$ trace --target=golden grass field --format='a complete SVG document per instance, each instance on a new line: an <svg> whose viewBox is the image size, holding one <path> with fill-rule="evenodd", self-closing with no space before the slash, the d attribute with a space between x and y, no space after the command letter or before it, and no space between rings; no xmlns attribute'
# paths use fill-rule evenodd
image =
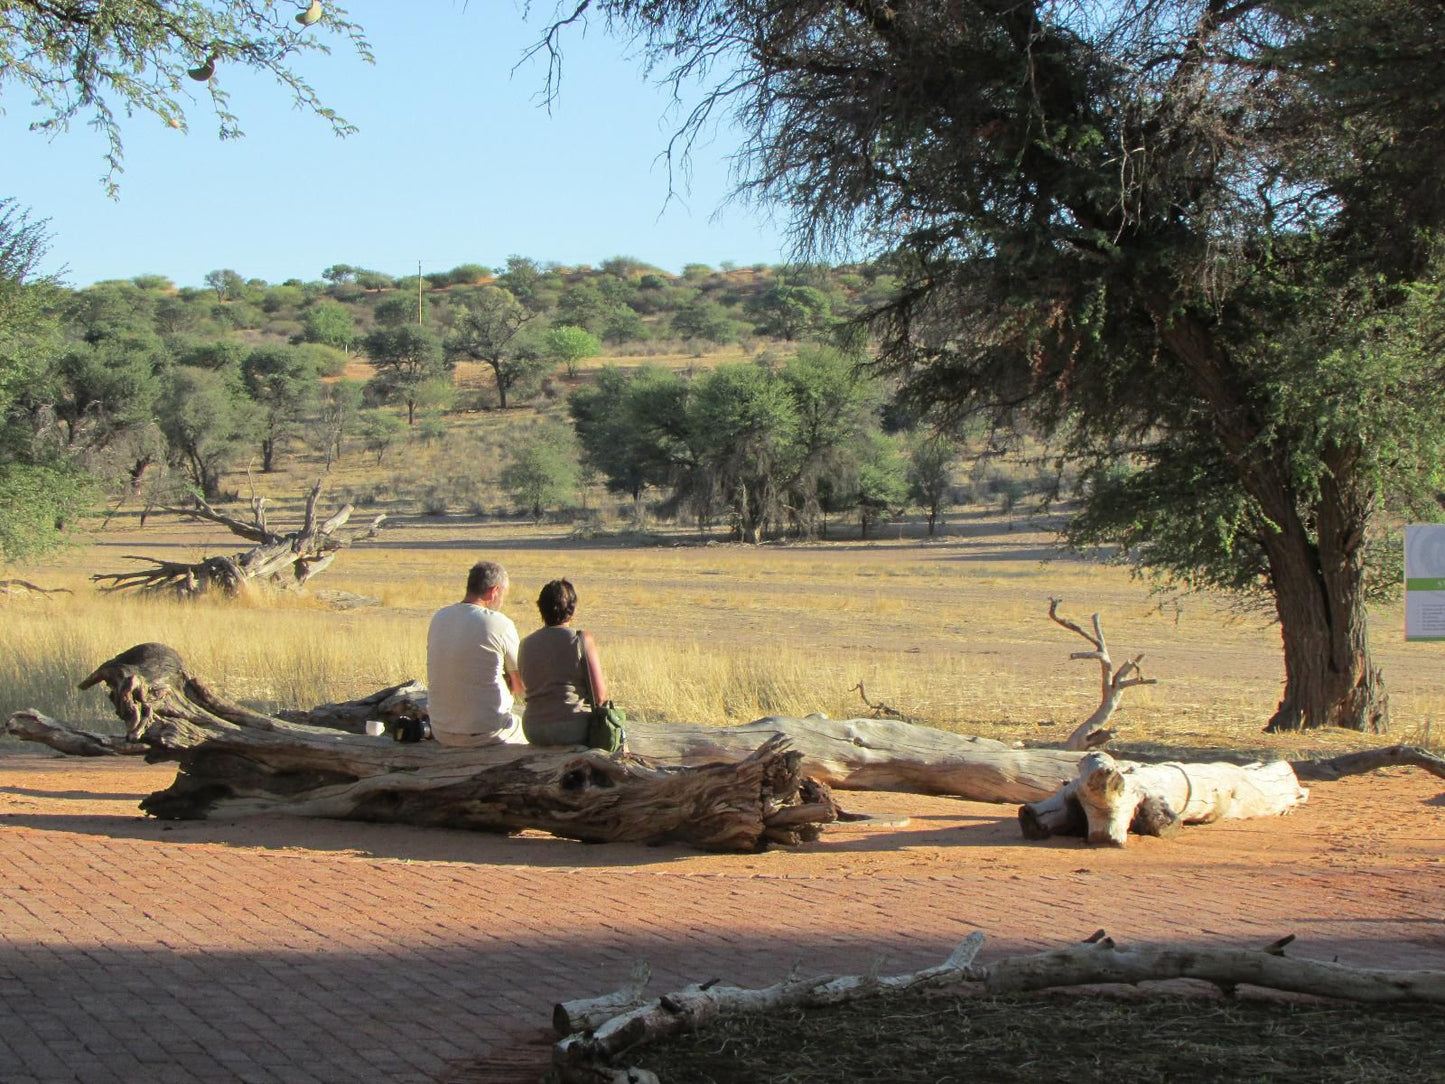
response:
<svg viewBox="0 0 1445 1084"><path fill-rule="evenodd" d="M460 597L466 568L481 557L502 560L514 584L506 608L524 634L539 624L532 600L543 581L566 574L582 595L576 624L596 634L615 699L639 718L725 724L773 714L867 715L855 685L926 725L1028 742L1060 742L1098 701L1098 666L1067 657L1087 645L1046 618L1049 596L1064 597L1063 612L1084 624L1098 610L1116 662L1144 651L1144 671L1159 684L1129 690L1117 718L1123 740L1189 749L1223 747L1282 752L1343 749L1385 740L1344 732L1267 736L1260 732L1277 699L1282 674L1277 631L1258 619L1239 620L1202 597L1164 608L1121 568L1053 555L1048 533L978 508L951 513L942 540L925 541L916 526L887 528L882 540L775 545L700 544L689 534L571 536L569 528L490 519L401 517L377 539L345 553L309 595L187 602L99 594L85 574L125 568L124 554L144 553L184 560L237 548L221 529L154 515L144 530L120 516L90 543L20 573L38 584L75 591L43 600L14 594L0 602L7 632L0 646L0 712L28 708L89 725L108 718L109 705L99 691L79 693L74 684L99 662L134 643L158 639L178 648L194 673L236 697L267 709L355 697L409 677L424 677L424 637L431 611ZM1392 695L1395 740L1439 745L1433 722L1445 716L1445 674L1438 644L1405 644L1397 605L1373 614L1375 647ZM348 610L336 604L334 592L366 596L376 603Z"/></svg>

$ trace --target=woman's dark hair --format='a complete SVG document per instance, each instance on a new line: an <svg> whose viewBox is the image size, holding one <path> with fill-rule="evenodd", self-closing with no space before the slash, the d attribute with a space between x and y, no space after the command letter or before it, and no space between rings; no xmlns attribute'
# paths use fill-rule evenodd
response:
<svg viewBox="0 0 1445 1084"><path fill-rule="evenodd" d="M567 579L556 579L545 584L539 593L537 604L541 617L547 626L555 626L563 624L573 616L577 601L577 594L572 584Z"/></svg>

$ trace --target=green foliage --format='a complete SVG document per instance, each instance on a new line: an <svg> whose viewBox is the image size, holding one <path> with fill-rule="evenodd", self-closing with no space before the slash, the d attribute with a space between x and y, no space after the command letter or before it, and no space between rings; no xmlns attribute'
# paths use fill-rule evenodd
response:
<svg viewBox="0 0 1445 1084"><path fill-rule="evenodd" d="M576 491L578 475L575 445L571 434L565 427L544 423L532 430L510 447L499 479L500 483L520 504L529 509L534 519L540 520L547 509L557 507L569 501Z"/></svg>
<svg viewBox="0 0 1445 1084"><path fill-rule="evenodd" d="M958 447L943 435L919 433L909 441L907 478L909 497L923 508L927 517L929 538L934 536L939 515L951 502L953 465L958 455Z"/></svg>
<svg viewBox="0 0 1445 1084"><path fill-rule="evenodd" d="M864 434L860 451L856 502L860 516L860 536L867 539L870 527L883 520L903 505L908 493L906 474L907 466L900 450L897 438L876 431Z"/></svg>
<svg viewBox="0 0 1445 1084"><path fill-rule="evenodd" d="M542 343L545 356L563 365L570 377L576 377L579 363L601 353L602 345L596 337L582 327L562 325L551 328L543 335Z"/></svg>
<svg viewBox="0 0 1445 1084"><path fill-rule="evenodd" d="M64 542L66 528L88 507L95 493L74 462L46 450L36 438L34 407L38 406L37 396L46 386L49 364L62 347L55 312L58 291L52 279L37 273L48 242L44 221L34 221L10 199L0 199L0 509L0 564L22 560L45 553Z"/></svg>
<svg viewBox="0 0 1445 1084"><path fill-rule="evenodd" d="M282 448L298 435L305 420L314 408L320 385L314 365L304 352L297 347L276 345L253 350L241 364L245 390L259 409L255 424L261 447L263 472L273 472Z"/></svg>
<svg viewBox="0 0 1445 1084"><path fill-rule="evenodd" d="M444 343L445 355L452 360L466 358L486 363L493 371L500 407L506 410L509 392L514 386L525 385L539 368L538 357L516 349L518 334L536 315L520 304L508 290L488 285L472 295L465 306L457 309L452 332Z"/></svg>
<svg viewBox="0 0 1445 1084"><path fill-rule="evenodd" d="M167 442L171 460L208 501L221 498L220 478L254 437L260 411L246 395L236 375L182 365L174 367L157 405L159 424Z"/></svg>
<svg viewBox="0 0 1445 1084"><path fill-rule="evenodd" d="M791 341L801 338L819 336L828 330L832 323L832 308L830 299L823 291L811 286L790 285L780 282L748 301L746 310L754 320L757 334Z"/></svg>
<svg viewBox="0 0 1445 1084"><path fill-rule="evenodd" d="M498 278L497 285L505 289L528 310L534 313L545 311L546 303L543 292L543 275L534 260L516 255L507 257L506 269Z"/></svg>
<svg viewBox="0 0 1445 1084"><path fill-rule="evenodd" d="M77 118L101 132L106 140L107 184L113 192L123 153L120 119L147 112L174 128L187 128L187 88L205 87L223 139L243 134L220 80L207 77L241 67L269 75L288 92L298 107L320 118L339 134L348 134L353 128L322 103L295 65L309 53L329 51L324 37L335 35L348 42L363 59L370 60L370 50L361 31L338 4L328 4L326 18L298 33L290 7L233 0L161 0L151 3L126 2L78 5L7 4L0 36L0 89L18 89L39 113L31 128L50 135L67 129Z"/></svg>
<svg viewBox="0 0 1445 1084"><path fill-rule="evenodd" d="M346 434L352 431L360 414L363 397L363 386L359 381L342 380L320 386L317 398L317 415L314 424L306 429L306 438L311 447L321 454L327 469L340 458Z"/></svg>
<svg viewBox="0 0 1445 1084"><path fill-rule="evenodd" d="M350 310L335 300L322 298L316 301L304 310L302 337L306 342L322 344L349 352L354 346L358 337L355 321Z"/></svg>
<svg viewBox="0 0 1445 1084"><path fill-rule="evenodd" d="M615 345L646 340L648 336L647 327L641 316L628 305L617 305L608 311L603 322L601 337L604 342Z"/></svg>
<svg viewBox="0 0 1445 1084"><path fill-rule="evenodd" d="M699 298L678 309L672 320L673 332L686 342L701 340L718 345L725 345L736 340L738 333L738 327L725 308L716 303Z"/></svg>
<svg viewBox="0 0 1445 1084"><path fill-rule="evenodd" d="M484 265L472 263L466 263L457 266L446 273L446 278L449 285L461 286L478 284L482 279L490 277L492 271Z"/></svg>
<svg viewBox="0 0 1445 1084"><path fill-rule="evenodd" d="M378 303L374 310L374 318L379 327L397 327L407 324L426 323L428 308L424 297L418 297L413 290L411 293L390 297Z"/></svg>
<svg viewBox="0 0 1445 1084"><path fill-rule="evenodd" d="M299 357L303 358L320 377L335 378L344 375L350 357L341 350L320 343L304 341L292 344Z"/></svg>
<svg viewBox="0 0 1445 1084"><path fill-rule="evenodd" d="M363 348L377 370L370 386L384 401L401 402L406 406L408 425L414 422L423 384L448 377L455 362L446 357L439 339L429 329L416 324L398 326L380 327L365 338Z"/></svg>
<svg viewBox="0 0 1445 1084"><path fill-rule="evenodd" d="M600 331L611 306L597 285L588 280L565 289L557 300L555 318L558 325L578 327L592 333Z"/></svg>
<svg viewBox="0 0 1445 1084"><path fill-rule="evenodd" d="M245 281L239 273L230 269L221 269L208 272L204 277L204 281L208 287L214 291L218 301L239 301L245 297Z"/></svg>
<svg viewBox="0 0 1445 1084"><path fill-rule="evenodd" d="M66 540L68 528L93 506L98 496L95 484L87 474L77 469L51 465L10 463L0 466L0 507L6 510L0 518L0 565L25 561L51 551Z"/></svg>
<svg viewBox="0 0 1445 1084"><path fill-rule="evenodd" d="M386 454L401 442L408 427L408 423L389 411L379 410L366 410L361 412L358 427L358 432L366 451L374 455L377 466L381 465Z"/></svg>
<svg viewBox="0 0 1445 1084"><path fill-rule="evenodd" d="M182 345L176 352L176 363L217 372L239 373L240 366L248 351L244 343L234 339L223 339Z"/></svg>
<svg viewBox="0 0 1445 1084"><path fill-rule="evenodd" d="M787 519L799 533L811 533L822 513L856 507L865 498L880 507L894 508L901 500L891 479L901 471L875 441L880 389L856 368L852 359L834 349L805 348L779 371L762 364L724 365L686 384L670 371L646 366L631 376L614 367L604 367L594 385L575 392L568 403L587 465L601 473L611 491L629 493L640 510L643 491L651 487L668 490L664 511L690 510L702 527L723 510L731 516L740 537L757 540L776 532ZM865 464L871 472L865 492L861 478Z"/></svg>

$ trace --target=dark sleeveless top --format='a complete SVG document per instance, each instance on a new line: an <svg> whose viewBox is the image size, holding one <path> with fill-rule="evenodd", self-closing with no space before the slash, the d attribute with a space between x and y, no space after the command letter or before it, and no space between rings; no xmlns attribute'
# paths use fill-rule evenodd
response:
<svg viewBox="0 0 1445 1084"><path fill-rule="evenodd" d="M588 674L580 631L562 625L539 628L522 640L519 651L519 668L526 690L523 730L528 742L537 745L585 744L590 711Z"/></svg>

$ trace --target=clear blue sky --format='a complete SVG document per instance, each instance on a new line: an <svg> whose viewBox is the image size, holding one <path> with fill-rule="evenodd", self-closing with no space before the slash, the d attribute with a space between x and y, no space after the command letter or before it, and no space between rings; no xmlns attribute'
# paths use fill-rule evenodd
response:
<svg viewBox="0 0 1445 1084"><path fill-rule="evenodd" d="M338 45L333 56L304 62L321 97L361 130L341 141L320 120L294 110L282 91L245 72L219 72L247 136L222 144L204 93L189 112L190 132L178 133L146 114L124 123L126 154L119 201L108 199L101 184L103 140L83 125L52 140L28 131L26 104L14 90L0 118L1 191L48 220L53 240L48 270L62 269L72 286L152 272L195 286L209 270L227 268L271 282L317 278L329 264L347 263L398 274L445 270L468 261L497 267L512 253L565 264L595 264L612 255L630 255L674 272L689 262L779 263L787 257L782 225L759 210L724 203L730 187L727 159L737 139L725 131L696 152L690 191L669 203L667 167L656 159L672 129L667 92L647 84L625 45L593 29L567 37L561 98L549 113L536 101L545 76L540 62L512 71L540 28L510 3L484 0L349 0L348 9L366 28L378 61L370 67Z"/></svg>

